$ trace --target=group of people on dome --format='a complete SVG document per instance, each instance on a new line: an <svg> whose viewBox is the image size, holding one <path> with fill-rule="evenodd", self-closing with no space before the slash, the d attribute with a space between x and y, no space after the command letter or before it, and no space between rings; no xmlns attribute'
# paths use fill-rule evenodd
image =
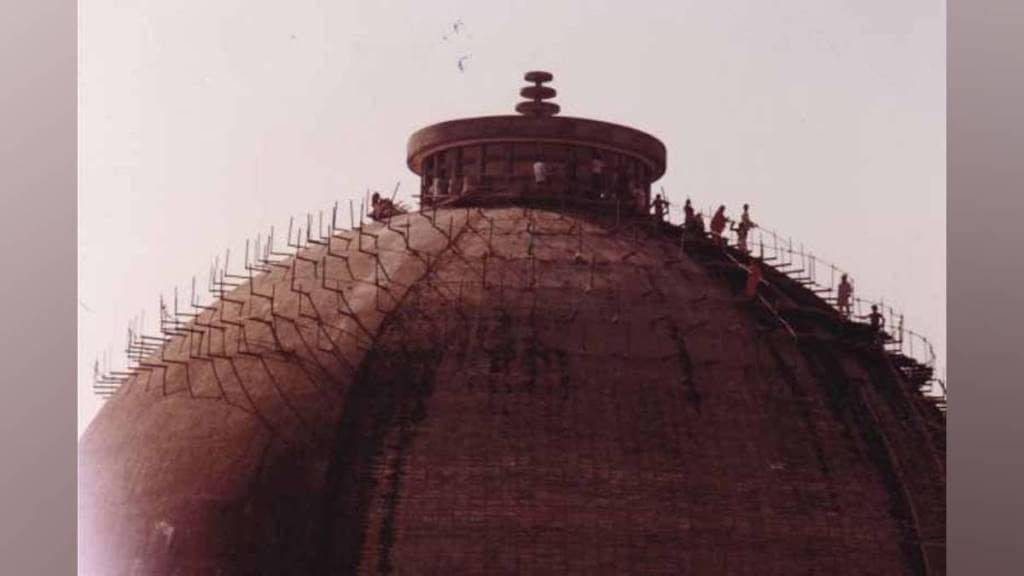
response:
<svg viewBox="0 0 1024 576"><path fill-rule="evenodd" d="M750 217L749 204L744 204L741 216L738 221L726 217L726 206L720 205L710 219L710 240L716 245L725 247L727 243L725 235L727 227L736 233L738 250L749 255L748 237L751 230L758 226ZM854 315L852 311L853 295L853 287L847 274L843 273L836 288L836 308L842 318L847 320L857 318L868 321L871 333L878 337L884 337L885 318L878 305L872 304L870 313L863 315ZM684 213L683 233L685 238L706 238L708 234L703 215L692 207L691 199L687 198L683 207ZM763 281L763 264L759 258L753 257L747 270L748 275L744 293L747 299L755 299L758 288ZM668 212L669 202L658 193L652 203L655 219L663 221Z"/></svg>
<svg viewBox="0 0 1024 576"><path fill-rule="evenodd" d="M726 246L725 233L727 226L731 224L730 229L737 233L737 246L743 253L749 253L748 242L748 236L750 231L757 226L750 217L748 204L744 204L742 213L739 220L735 221L725 215L726 206L720 205L711 218L710 227L711 238L714 243L721 246ZM684 205L684 234L705 236L705 225L703 215L694 210L688 197ZM655 214L659 219L666 210L668 203L659 194L655 201ZM665 208L659 208L659 202L664 204Z"/></svg>

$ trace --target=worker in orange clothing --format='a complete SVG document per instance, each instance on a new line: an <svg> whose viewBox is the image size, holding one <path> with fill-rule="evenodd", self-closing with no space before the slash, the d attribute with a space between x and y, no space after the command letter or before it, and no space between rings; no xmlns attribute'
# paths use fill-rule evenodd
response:
<svg viewBox="0 0 1024 576"><path fill-rule="evenodd" d="M746 285L744 294L747 299L752 300L755 298L758 286L759 286L763 279L763 269L760 260L755 258L751 262L748 272Z"/></svg>

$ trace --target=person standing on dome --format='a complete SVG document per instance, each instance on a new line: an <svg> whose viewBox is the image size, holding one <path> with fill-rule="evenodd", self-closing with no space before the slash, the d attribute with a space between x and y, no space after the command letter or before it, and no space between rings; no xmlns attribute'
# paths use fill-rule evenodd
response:
<svg viewBox="0 0 1024 576"><path fill-rule="evenodd" d="M706 230L703 215L700 213L696 213L694 217L693 224L693 229L695 235L703 237Z"/></svg>
<svg viewBox="0 0 1024 576"><path fill-rule="evenodd" d="M872 330L876 332L876 333L881 332L885 325L884 315L879 311L877 305L872 305L871 308L872 312L866 317L869 319Z"/></svg>
<svg viewBox="0 0 1024 576"><path fill-rule="evenodd" d="M662 194L657 194L652 204L654 208L656 220L660 222L664 220L669 204L669 202L663 198Z"/></svg>
<svg viewBox="0 0 1024 576"><path fill-rule="evenodd" d="M699 242L705 240L705 226L703 216L699 213L694 213L690 226L684 228L682 236L683 236L684 248L686 242L695 240Z"/></svg>
<svg viewBox="0 0 1024 576"><path fill-rule="evenodd" d="M853 290L852 285L849 281L847 274L841 274L841 279L837 289L837 308L843 318L849 318L851 311L851 303Z"/></svg>
<svg viewBox="0 0 1024 576"><path fill-rule="evenodd" d="M876 341L881 340L884 336L883 331L885 324L884 316L878 309L878 305L872 304L870 313L866 315L860 316L860 318L869 320L871 334Z"/></svg>
<svg viewBox="0 0 1024 576"><path fill-rule="evenodd" d="M713 216L710 225L711 230L715 243L722 245L724 245L725 241L723 234L727 224L728 220L725 214L725 205L720 205Z"/></svg>
<svg viewBox="0 0 1024 576"><path fill-rule="evenodd" d="M684 205L684 230L691 229L695 224L695 213L693 208L691 202L690 198L687 198Z"/></svg>
<svg viewBox="0 0 1024 576"><path fill-rule="evenodd" d="M698 230L698 224L697 215L692 206L690 198L686 198L684 205L684 220L682 234L684 245L687 240L691 239L700 238L703 234L703 221L700 222L700 230Z"/></svg>
<svg viewBox="0 0 1024 576"><path fill-rule="evenodd" d="M745 253L749 252L747 244L747 237L750 230L757 225L750 219L749 212L749 204L744 204L740 221L734 229L737 233L738 243L739 249Z"/></svg>

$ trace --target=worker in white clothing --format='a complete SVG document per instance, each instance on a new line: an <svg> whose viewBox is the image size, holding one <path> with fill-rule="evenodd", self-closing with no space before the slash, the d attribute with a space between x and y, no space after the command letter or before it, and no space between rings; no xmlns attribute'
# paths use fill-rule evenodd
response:
<svg viewBox="0 0 1024 576"><path fill-rule="evenodd" d="M539 160L533 163L533 169L535 184L540 185L544 184L547 179L547 168L545 163L543 160Z"/></svg>

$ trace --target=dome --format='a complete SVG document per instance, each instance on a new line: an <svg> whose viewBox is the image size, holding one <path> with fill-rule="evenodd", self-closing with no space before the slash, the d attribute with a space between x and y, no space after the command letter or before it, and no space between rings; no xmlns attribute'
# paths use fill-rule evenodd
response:
<svg viewBox="0 0 1024 576"><path fill-rule="evenodd" d="M446 203L312 239L285 256L264 255L221 277L222 297L142 348L145 357L100 411L80 442L80 567L84 574L572 573L577 574L939 574L944 568L944 419L878 350L837 333L830 308L807 289L768 269L776 317L740 298L743 283L721 249L699 241L682 244L677 230L646 217L592 209L583 203L557 207L521 200L520 204Z"/></svg>

